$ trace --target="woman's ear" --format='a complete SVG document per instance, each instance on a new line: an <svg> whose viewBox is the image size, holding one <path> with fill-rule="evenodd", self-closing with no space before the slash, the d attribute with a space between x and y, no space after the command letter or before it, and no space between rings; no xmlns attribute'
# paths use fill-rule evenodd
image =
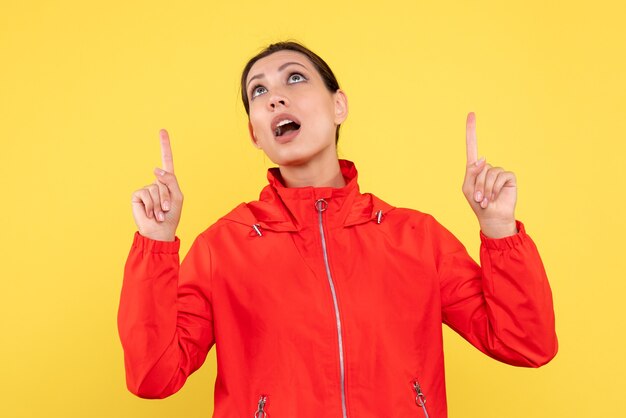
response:
<svg viewBox="0 0 626 418"><path fill-rule="evenodd" d="M335 109L335 124L339 125L344 122L347 117L348 113L348 104L347 97L343 90L339 89L333 94Z"/></svg>
<svg viewBox="0 0 626 418"><path fill-rule="evenodd" d="M257 140L256 135L255 137L254 131L252 125L250 121L248 121L248 127L251 140L253 144L256 148L261 149L261 147Z"/></svg>

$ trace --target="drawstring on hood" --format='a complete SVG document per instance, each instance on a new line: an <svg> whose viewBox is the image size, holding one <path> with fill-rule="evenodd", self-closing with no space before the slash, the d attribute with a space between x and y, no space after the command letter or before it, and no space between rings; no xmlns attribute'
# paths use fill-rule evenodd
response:
<svg viewBox="0 0 626 418"><path fill-rule="evenodd" d="M256 233L259 237L263 236L263 235L260 229L260 225L258 224L253 224L252 227Z"/></svg>

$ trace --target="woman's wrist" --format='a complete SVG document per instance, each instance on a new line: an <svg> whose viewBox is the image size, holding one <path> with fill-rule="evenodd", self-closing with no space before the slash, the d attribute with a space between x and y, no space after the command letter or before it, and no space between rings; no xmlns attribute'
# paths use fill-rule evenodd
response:
<svg viewBox="0 0 626 418"><path fill-rule="evenodd" d="M140 235L146 238L156 241L172 242L175 241L175 233L160 232L152 233L143 233L140 231L138 231Z"/></svg>
<svg viewBox="0 0 626 418"><path fill-rule="evenodd" d="M504 238L505 237L514 235L518 233L516 222L513 218L513 220L500 222L488 222L480 224L481 231L486 237L494 239Z"/></svg>

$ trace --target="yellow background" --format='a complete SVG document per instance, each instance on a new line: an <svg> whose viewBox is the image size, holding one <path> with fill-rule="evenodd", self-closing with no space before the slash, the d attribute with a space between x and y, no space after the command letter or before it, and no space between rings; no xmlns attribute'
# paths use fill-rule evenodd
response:
<svg viewBox="0 0 626 418"><path fill-rule="evenodd" d="M152 168L160 164L158 129L170 130L178 176L186 198L179 232L185 253L195 235L241 201L256 199L270 162L248 142L245 114L239 100L238 77L246 60L269 42L294 37L327 59L349 97L351 113L341 132L340 156L354 160L360 171L361 187L398 206L413 207L433 214L477 255L479 228L460 191L464 167L465 113L476 111L480 153L493 163L515 171L519 180L518 214L541 250L554 293L561 352L549 365L537 370L512 368L488 359L448 329L445 335L450 417L626 417L625 249L626 65L626 10L622 1L565 2L525 1L298 1L173 2L169 1L0 1L0 276L0 417L208 417L212 410L215 353L178 394L164 401L143 401L126 392L121 348L116 331L116 312L125 258L135 229L130 210L130 192L152 181Z"/></svg>

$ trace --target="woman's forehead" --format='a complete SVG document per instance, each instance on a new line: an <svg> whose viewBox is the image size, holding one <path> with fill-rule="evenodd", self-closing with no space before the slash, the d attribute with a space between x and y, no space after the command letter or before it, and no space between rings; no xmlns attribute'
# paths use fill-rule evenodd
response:
<svg viewBox="0 0 626 418"><path fill-rule="evenodd" d="M313 65L306 55L296 51L286 50L282 50L273 53L256 61L250 69L247 79L249 81L252 77L272 71L276 71L280 68L290 63L294 63L299 64L310 70L314 70Z"/></svg>

